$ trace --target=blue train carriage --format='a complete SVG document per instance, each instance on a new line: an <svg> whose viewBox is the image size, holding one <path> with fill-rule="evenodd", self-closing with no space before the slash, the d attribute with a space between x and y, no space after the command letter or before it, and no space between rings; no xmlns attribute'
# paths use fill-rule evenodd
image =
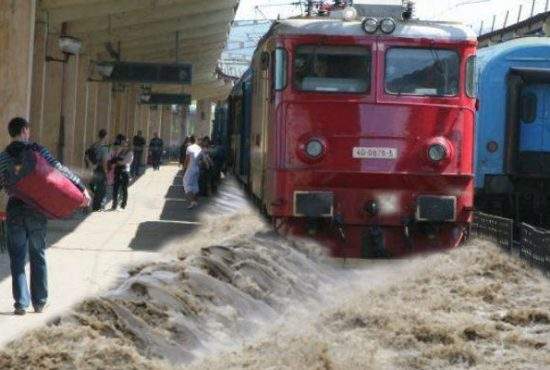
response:
<svg viewBox="0 0 550 370"><path fill-rule="evenodd" d="M212 150L212 158L221 171L225 172L227 163L229 146L229 139L228 132L229 128L228 111L228 107L227 102L219 102L216 106L214 114L214 118L211 137L212 143L214 144Z"/></svg>
<svg viewBox="0 0 550 370"><path fill-rule="evenodd" d="M236 83L228 99L228 133L230 152L230 157L231 167L238 180L246 186L249 184L250 166L251 132L251 117L252 97L253 93L252 88L252 83L253 71L249 68Z"/></svg>
<svg viewBox="0 0 550 370"><path fill-rule="evenodd" d="M211 139L213 143L217 145L228 146L228 108L227 103L220 103L216 105L214 114L214 118Z"/></svg>
<svg viewBox="0 0 550 370"><path fill-rule="evenodd" d="M550 38L530 37L510 41L479 50L478 57L478 92L480 103L477 120L476 187L476 200L478 209L542 226L550 224Z"/></svg>

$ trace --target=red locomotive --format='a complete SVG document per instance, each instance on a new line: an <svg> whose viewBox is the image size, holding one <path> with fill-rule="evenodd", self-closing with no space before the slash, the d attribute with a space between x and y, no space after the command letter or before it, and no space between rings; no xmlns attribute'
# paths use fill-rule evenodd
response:
<svg viewBox="0 0 550 370"><path fill-rule="evenodd" d="M273 221L277 229L294 234L311 236L329 245L334 255L341 257L394 257L414 252L455 247L460 243L472 218L473 204L473 159L474 120L476 107L474 75L475 71L476 35L468 28L458 24L411 20L406 8L396 7L355 6L332 12L324 17L305 17L276 22L257 46L250 69L236 85L229 99L229 133L235 171Z"/></svg>

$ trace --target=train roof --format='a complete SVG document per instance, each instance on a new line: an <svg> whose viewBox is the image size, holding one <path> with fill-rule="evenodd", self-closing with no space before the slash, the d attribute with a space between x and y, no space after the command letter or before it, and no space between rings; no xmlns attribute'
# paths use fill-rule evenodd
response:
<svg viewBox="0 0 550 370"><path fill-rule="evenodd" d="M521 38L518 38L508 41L483 48L478 50L478 55L480 59L496 59L501 57L505 57L513 53L521 53L522 50L526 50L530 48L534 48L545 47L550 48L550 40L546 37L525 37Z"/></svg>
<svg viewBox="0 0 550 370"><path fill-rule="evenodd" d="M342 36L368 36L362 28L360 21L344 21L340 19L326 18L296 18L275 22L269 34L278 35L319 35ZM434 40L449 41L477 41L477 35L470 27L457 23L425 21L412 20L404 22L398 22L396 29L390 36L404 38L425 38Z"/></svg>
<svg viewBox="0 0 550 370"><path fill-rule="evenodd" d="M252 68L248 68L239 79L239 80L236 81L230 94L232 96L238 96L242 95L243 90L243 84L252 82L253 72Z"/></svg>
<svg viewBox="0 0 550 370"><path fill-rule="evenodd" d="M484 48L478 50L478 73L482 75L487 69L490 73L494 71L493 64L505 74L512 66L537 67L543 66L547 68L550 67L550 59L548 56L550 53L550 42L547 37L526 37L515 39Z"/></svg>

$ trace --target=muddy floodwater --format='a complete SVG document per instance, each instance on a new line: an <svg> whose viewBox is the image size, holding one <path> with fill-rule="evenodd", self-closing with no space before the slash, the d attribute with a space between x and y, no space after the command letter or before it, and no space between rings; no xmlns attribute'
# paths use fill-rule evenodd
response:
<svg viewBox="0 0 550 370"><path fill-rule="evenodd" d="M118 288L102 296L84 301L67 314L11 343L0 352L0 369L338 369L550 369L550 284L539 273L487 243L475 241L451 252L396 261L377 262L335 261L326 258L323 249L311 242L280 239L248 206L230 215L211 215L203 221L204 226L165 261L133 268Z"/></svg>

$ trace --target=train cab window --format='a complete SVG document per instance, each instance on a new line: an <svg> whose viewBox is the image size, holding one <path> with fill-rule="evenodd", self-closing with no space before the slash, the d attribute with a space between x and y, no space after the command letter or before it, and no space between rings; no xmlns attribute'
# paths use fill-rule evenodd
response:
<svg viewBox="0 0 550 370"><path fill-rule="evenodd" d="M468 58L466 66L466 93L469 97L474 98L478 95L476 90L477 86L476 63L476 56L472 56Z"/></svg>
<svg viewBox="0 0 550 370"><path fill-rule="evenodd" d="M459 57L457 53L451 50L437 49L403 48L390 48L386 55L385 86L386 93L397 95L438 96L455 96L458 94L459 82Z"/></svg>
<svg viewBox="0 0 550 370"><path fill-rule="evenodd" d="M369 93L371 84L371 51L365 47L349 46L331 46L303 45L296 49L294 61L294 85L298 90L305 91L336 93Z"/></svg>
<svg viewBox="0 0 550 370"><path fill-rule="evenodd" d="M537 107L538 103L537 96L533 93L527 93L521 97L521 108L520 106L521 113L521 121L524 123L532 123L536 120L537 114Z"/></svg>
<svg viewBox="0 0 550 370"><path fill-rule="evenodd" d="M287 54L285 49L281 48L276 48L274 52L273 51L273 56L272 60L274 60L273 71L273 86L274 90L278 91L282 90L286 87L287 81Z"/></svg>

